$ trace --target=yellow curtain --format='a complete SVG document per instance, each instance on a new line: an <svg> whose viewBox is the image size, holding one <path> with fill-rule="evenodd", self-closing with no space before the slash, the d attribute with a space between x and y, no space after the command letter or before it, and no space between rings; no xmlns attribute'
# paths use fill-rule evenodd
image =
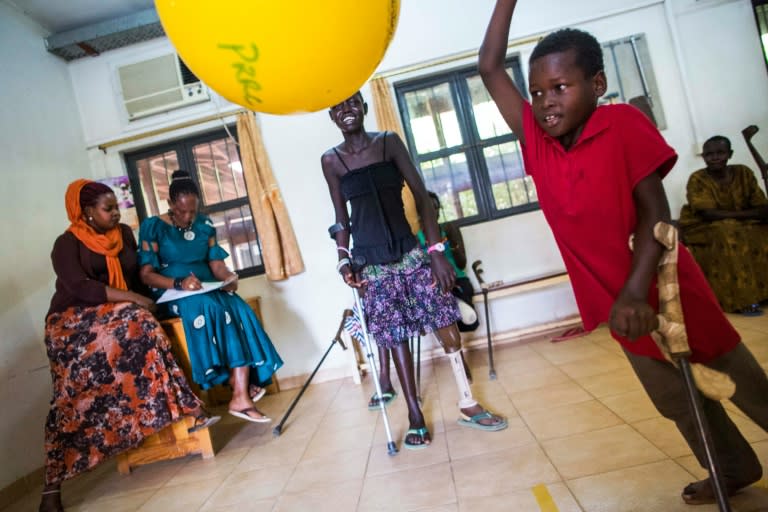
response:
<svg viewBox="0 0 768 512"><path fill-rule="evenodd" d="M237 128L242 166L248 192L252 214L260 238L265 272L269 280L282 280L304 271L304 265L290 219L274 176L255 116L252 112L244 112L237 115Z"/></svg>
<svg viewBox="0 0 768 512"><path fill-rule="evenodd" d="M376 78L370 81L370 87L372 92L375 114L377 119L378 129L381 131L392 131L398 134L402 140L406 139L403 131L387 79L383 78ZM413 233L418 232L420 228L419 217L414 198L410 188L406 185L403 189L402 196L406 217Z"/></svg>

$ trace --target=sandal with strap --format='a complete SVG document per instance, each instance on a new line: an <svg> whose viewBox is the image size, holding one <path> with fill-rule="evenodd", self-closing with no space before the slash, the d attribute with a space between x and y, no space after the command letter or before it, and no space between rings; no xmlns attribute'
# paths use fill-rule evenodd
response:
<svg viewBox="0 0 768 512"><path fill-rule="evenodd" d="M460 425L485 431L499 431L507 428L508 424L507 419L487 411L485 411L470 417L460 412L460 417L457 422ZM498 418L499 422L491 424L485 424L479 422L483 420L493 420Z"/></svg>
<svg viewBox="0 0 768 512"><path fill-rule="evenodd" d="M380 409L380 400L378 395L375 392L371 397L368 404L368 410L375 411ZM392 392L382 392L384 406L387 407L397 396L397 392L393 390Z"/></svg>
<svg viewBox="0 0 768 512"><path fill-rule="evenodd" d="M426 448L431 444L431 437L427 428L422 426L421 428L411 429L408 430L403 441L403 445L406 449L413 450L418 450ZM418 436L419 443L409 442L409 436L414 436Z"/></svg>
<svg viewBox="0 0 768 512"><path fill-rule="evenodd" d="M187 429L188 433L192 433L208 428L213 425L217 423L221 420L221 416L200 416L195 418L193 426Z"/></svg>

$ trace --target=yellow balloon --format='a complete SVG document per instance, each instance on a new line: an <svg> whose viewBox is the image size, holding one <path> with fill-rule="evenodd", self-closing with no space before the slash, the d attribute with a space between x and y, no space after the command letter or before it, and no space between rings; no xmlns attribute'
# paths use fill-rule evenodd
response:
<svg viewBox="0 0 768 512"><path fill-rule="evenodd" d="M202 81L227 100L255 111L274 114L283 114L318 111L341 102L356 92L373 73L383 57L396 29L400 4L397 0L155 0L156 9L164 29L183 61Z"/></svg>

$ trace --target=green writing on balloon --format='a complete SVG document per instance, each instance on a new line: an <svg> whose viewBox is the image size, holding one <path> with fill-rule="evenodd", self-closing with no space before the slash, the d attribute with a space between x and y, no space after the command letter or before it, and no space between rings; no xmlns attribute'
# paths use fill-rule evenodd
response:
<svg viewBox="0 0 768 512"><path fill-rule="evenodd" d="M244 45L224 44L217 45L221 49L233 52L238 59L232 62L232 66L235 70L235 78L243 89L243 97L248 104L255 105L262 103L262 101L258 94L262 88L260 84L256 79L256 72L255 63L259 57L259 50L255 43L251 43L250 48Z"/></svg>

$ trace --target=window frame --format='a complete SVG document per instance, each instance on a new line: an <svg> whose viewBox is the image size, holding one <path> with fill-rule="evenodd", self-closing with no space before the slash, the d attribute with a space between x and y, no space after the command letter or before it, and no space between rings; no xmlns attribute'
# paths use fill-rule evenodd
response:
<svg viewBox="0 0 768 512"><path fill-rule="evenodd" d="M192 148L200 144L229 137L233 138L238 156L240 158L239 144L235 125L226 125L225 128L216 129L164 142L123 153L123 157L126 167L131 188L134 192L134 201L140 225L148 216L148 209L144 202L143 190L136 162L140 160L166 152L175 151L178 157L178 163L179 169L186 169L202 194L202 188L196 169ZM253 216L256 214L252 210L246 183L246 195L238 199L232 199L210 205L204 205L202 197L199 213L207 216L232 209L247 206L251 211L252 220L256 241L259 248L259 254L263 255L260 237ZM234 271L242 278L265 274L264 260L262 255L261 264Z"/></svg>
<svg viewBox="0 0 768 512"><path fill-rule="evenodd" d="M407 79L392 83L410 155L423 180L422 163L462 153L466 155L468 169L477 206L478 214L450 221L459 227L479 224L541 209L538 201L501 210L495 208L491 179L483 150L487 147L495 146L511 142L519 144L519 140L514 132L485 139L479 137L468 81L469 77L480 76L475 63ZM410 122L410 116L405 97L407 93L432 87L441 84L448 84L451 94L463 143L458 145L422 154L418 154ZM527 97L527 85L524 78L520 54L510 54L505 61L505 68L511 68L515 83L523 95Z"/></svg>

